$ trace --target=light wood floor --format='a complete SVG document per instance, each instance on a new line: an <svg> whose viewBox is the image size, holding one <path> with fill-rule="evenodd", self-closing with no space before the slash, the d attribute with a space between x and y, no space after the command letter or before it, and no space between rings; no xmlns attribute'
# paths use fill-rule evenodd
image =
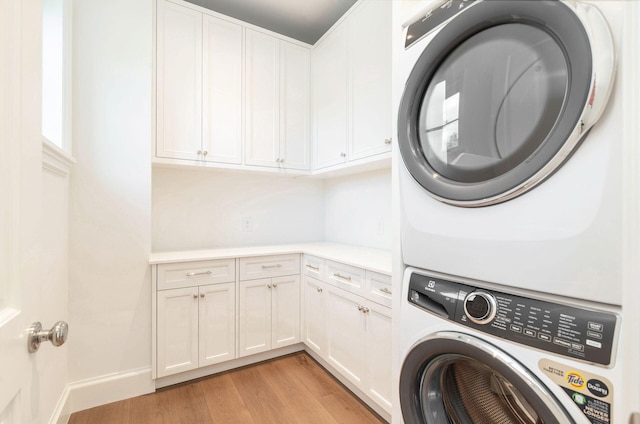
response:
<svg viewBox="0 0 640 424"><path fill-rule="evenodd" d="M352 424L385 422L361 402L309 356L305 353L299 353L160 390L155 393L121 401L72 414L69 424L116 424L179 423L189 424L222 423L257 423L326 424L337 423Z"/></svg>

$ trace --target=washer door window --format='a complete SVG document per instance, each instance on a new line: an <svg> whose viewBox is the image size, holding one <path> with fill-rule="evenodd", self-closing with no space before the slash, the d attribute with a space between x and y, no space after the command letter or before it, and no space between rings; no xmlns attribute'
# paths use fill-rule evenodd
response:
<svg viewBox="0 0 640 424"><path fill-rule="evenodd" d="M579 18L569 7L558 1L482 1L472 5L454 17L430 41L418 60L407 82L399 112L399 137L401 153L408 170L418 182L439 200L459 206L484 206L508 200L536 185L561 165L577 145L585 129L581 124L581 117L588 103L592 84L592 59L589 38Z"/></svg>
<svg viewBox="0 0 640 424"><path fill-rule="evenodd" d="M490 344L471 336L453 332L437 334L417 344L409 353L403 365L400 380L400 400L404 422L411 423L445 424L450 423L470 424L477 423L524 424L541 424L574 423L573 419L539 380L514 359Z"/></svg>

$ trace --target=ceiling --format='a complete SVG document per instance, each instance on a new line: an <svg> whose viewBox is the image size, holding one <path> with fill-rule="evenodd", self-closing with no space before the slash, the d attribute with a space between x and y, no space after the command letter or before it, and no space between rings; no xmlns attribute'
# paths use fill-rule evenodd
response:
<svg viewBox="0 0 640 424"><path fill-rule="evenodd" d="M310 44L314 44L357 0L186 0L189 2L220 13L304 42Z"/></svg>

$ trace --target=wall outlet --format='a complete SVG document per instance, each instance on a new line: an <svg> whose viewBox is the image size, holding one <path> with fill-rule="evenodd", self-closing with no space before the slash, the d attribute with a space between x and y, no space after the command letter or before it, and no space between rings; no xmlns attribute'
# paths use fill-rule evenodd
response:
<svg viewBox="0 0 640 424"><path fill-rule="evenodd" d="M252 232L252 218L250 217L243 217L242 220L242 231L245 232Z"/></svg>

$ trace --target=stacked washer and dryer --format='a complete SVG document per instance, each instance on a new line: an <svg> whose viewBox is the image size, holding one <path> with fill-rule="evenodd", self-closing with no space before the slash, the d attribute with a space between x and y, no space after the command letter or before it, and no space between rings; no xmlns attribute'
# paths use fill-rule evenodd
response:
<svg viewBox="0 0 640 424"><path fill-rule="evenodd" d="M399 73L405 86L398 112L398 144L402 158L399 180L402 261L405 265L399 321L400 361L399 393L402 419L406 424L475 423L626 423L629 418L620 401L625 392L624 375L618 354L625 346L620 337L622 293L622 110L620 84L616 82L616 54L622 19L622 3L543 0L453 0L433 6L432 2L405 25Z"/></svg>

